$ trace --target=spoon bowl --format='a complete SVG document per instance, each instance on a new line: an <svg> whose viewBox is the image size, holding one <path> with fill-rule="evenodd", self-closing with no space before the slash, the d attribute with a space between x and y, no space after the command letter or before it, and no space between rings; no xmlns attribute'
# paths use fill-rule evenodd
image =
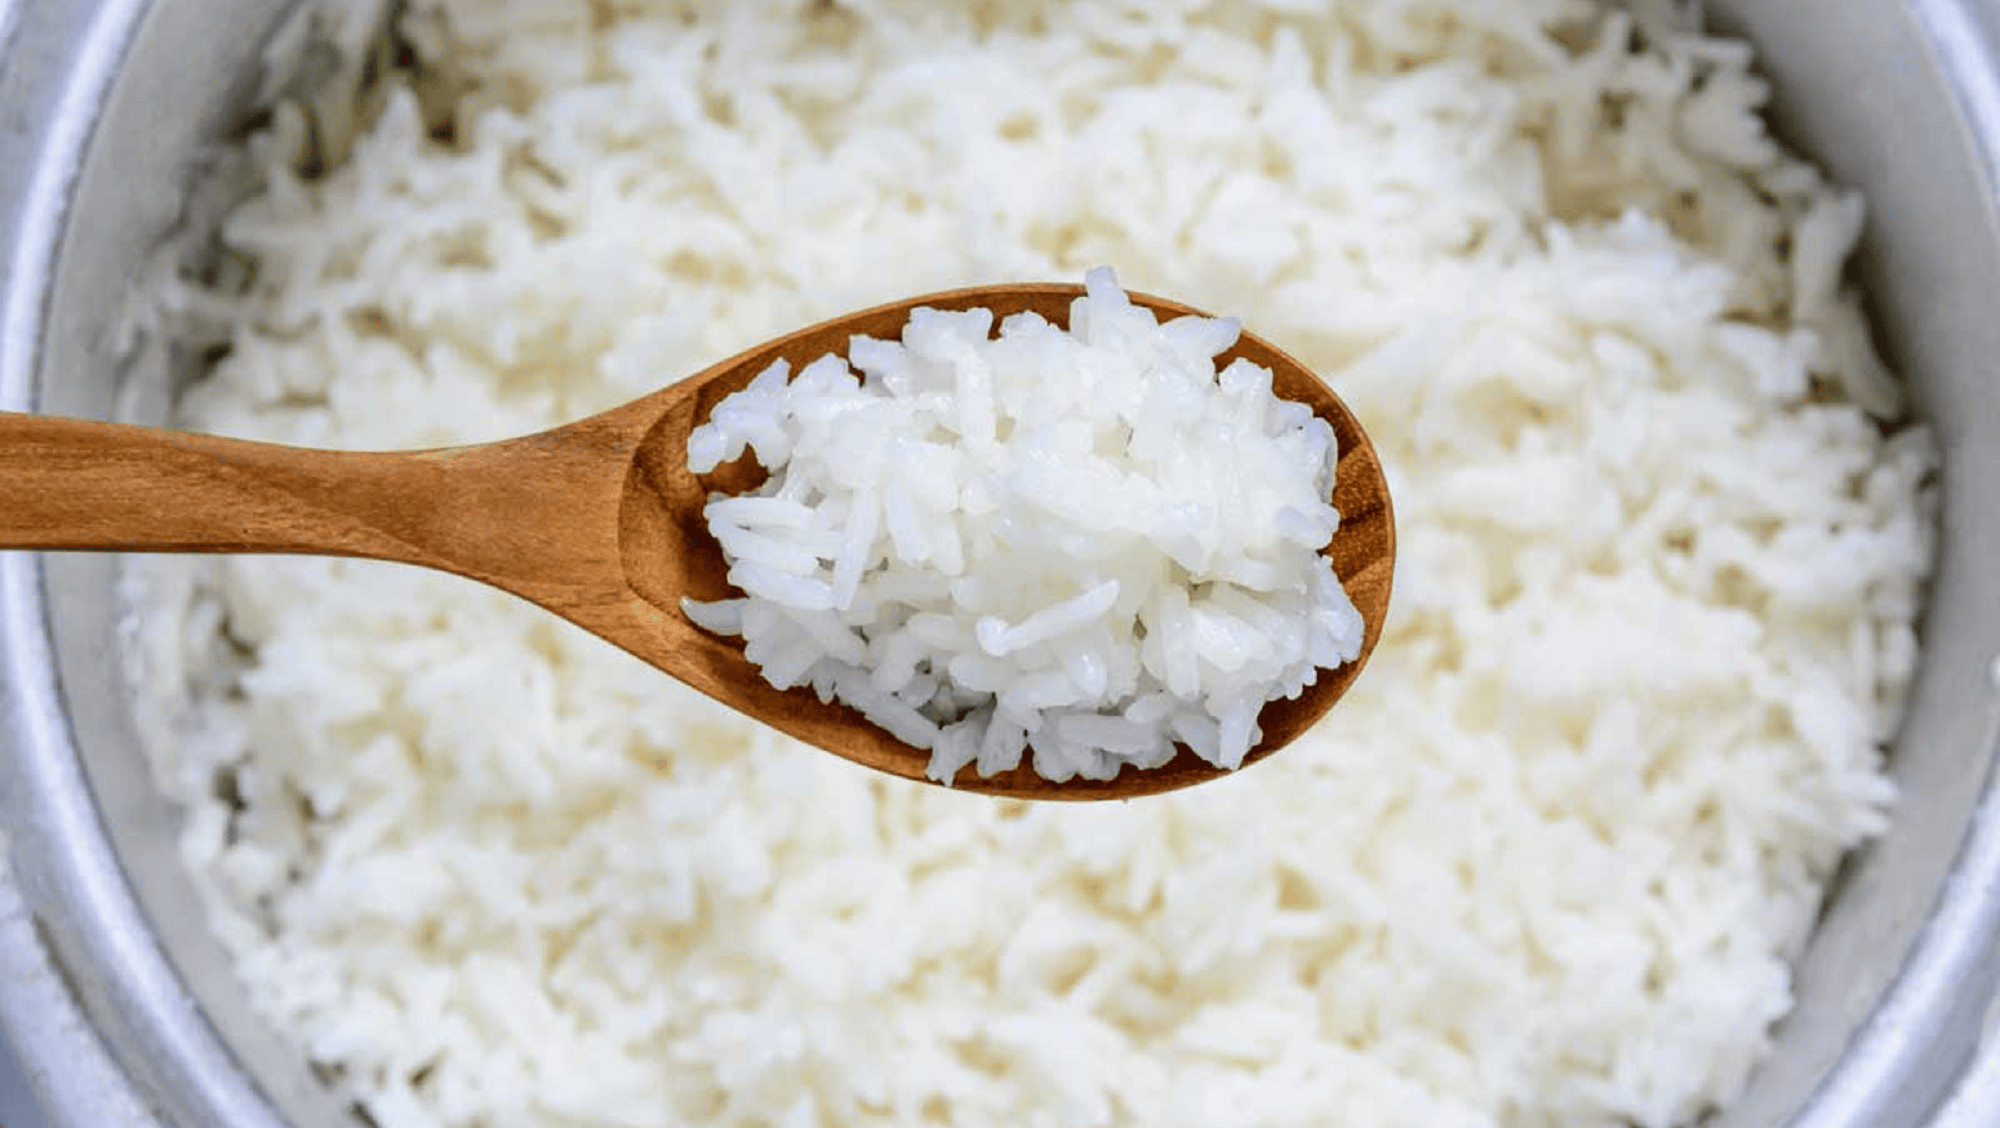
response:
<svg viewBox="0 0 2000 1128"><path fill-rule="evenodd" d="M1031 311L1062 327L1082 286L1019 284L954 290L873 307L772 340L638 400L550 431L478 446L405 453L329 452L103 423L0 413L0 548L97 551L293 553L384 559L452 572L504 589L586 629L730 707L863 766L923 782L930 753L903 743L844 705L823 703L808 689L775 690L744 656L742 640L711 635L684 617L680 600L729 598L728 568L702 514L710 494L754 489L766 474L748 455L705 476L688 470L687 439L718 403L780 359L797 369L827 353L845 354L852 336L896 337L916 308L991 308L996 319ZM1332 426L1340 454L1333 501L1343 520L1325 552L1365 622L1362 651L1294 699L1270 702L1260 714L1261 740L1244 761L1246 767L1288 744L1327 712L1355 681L1381 635L1391 589L1395 543L1391 505L1378 456L1356 420L1327 386L1289 355L1247 332L1219 364L1242 358L1272 370L1275 395L1307 404ZM1169 791L1229 775L1184 749L1159 769L1122 771L1114 780L1048 782L1027 764L989 778L960 772L956 790L1029 800L1123 799ZM1132 292L1130 299L1166 318L1199 312L1171 301Z"/></svg>

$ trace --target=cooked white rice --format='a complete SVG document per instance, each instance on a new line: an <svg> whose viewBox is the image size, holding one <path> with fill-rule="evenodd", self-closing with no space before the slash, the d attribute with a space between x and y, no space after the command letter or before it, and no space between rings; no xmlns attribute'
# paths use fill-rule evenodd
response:
<svg viewBox="0 0 2000 1128"><path fill-rule="evenodd" d="M1912 625L1930 552L1929 439L1894 427L1898 395L1839 276L1862 206L1767 139L1741 44L1632 28L1567 0L1219 0L634 4L411 0L406 33L424 64L422 104L399 80L347 161L313 182L288 171L309 132L289 109L255 143L265 183L224 228L239 259L215 287L163 286L161 299L234 347L182 404L189 424L304 443L397 448L497 438L584 415L812 319L953 284L1063 276L1115 261L1129 285L1233 313L1331 379L1377 442L1399 507L1399 599L1368 675L1323 727L1243 776L1132 805L1028 807L881 777L770 734L521 602L445 576L342 560L140 560L133 565L143 700L160 787L186 809L183 850L254 1003L385 1127L722 1125L1669 1125L1738 1094L1790 1002L1789 966L1841 851L1882 830L1892 791L1880 768L1917 652Z"/></svg>
<svg viewBox="0 0 2000 1128"><path fill-rule="evenodd" d="M715 498L703 513L743 597L683 606L700 626L745 639L745 654L777 689L811 686L823 700L839 699L906 743L932 751L928 776L946 782L970 764L984 777L1017 767L1030 746L1034 771L1049 780L1104 779L1166 764L1180 741L1213 765L1234 771L1262 734L1256 718L1266 702L1291 697L1360 653L1365 625L1322 550L1340 525L1330 499L1338 458L1332 427L1305 406L1276 398L1270 370L1239 359L1218 373L1215 361L1240 338L1236 320L1187 316L1165 323L1127 297L1109 268L1093 269L1064 329L1034 314L1014 314L995 328L993 310L915 310L896 341L861 338L793 374L782 360L721 402L687 440L690 468L702 475L749 453L772 474L753 494Z"/></svg>

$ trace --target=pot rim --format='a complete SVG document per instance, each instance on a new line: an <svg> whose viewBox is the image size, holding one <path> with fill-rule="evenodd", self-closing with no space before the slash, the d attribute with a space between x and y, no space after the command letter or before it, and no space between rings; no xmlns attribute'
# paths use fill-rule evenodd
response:
<svg viewBox="0 0 2000 1128"><path fill-rule="evenodd" d="M0 557L0 716L6 723L0 801L6 831L0 842L0 966L13 973L0 980L0 1026L17 1050L42 1103L57 1123L102 1128L153 1128L180 1094L193 1095L218 1123L237 1128L285 1128L187 994L121 871L76 754L56 669L40 557L12 552ZM34 410L44 322L68 222L71 196L108 94L154 0L9 3L0 12L0 97L22 108L0 131L0 260L0 409ZM150 1062L158 1082L176 1092L144 1092L129 1065Z"/></svg>

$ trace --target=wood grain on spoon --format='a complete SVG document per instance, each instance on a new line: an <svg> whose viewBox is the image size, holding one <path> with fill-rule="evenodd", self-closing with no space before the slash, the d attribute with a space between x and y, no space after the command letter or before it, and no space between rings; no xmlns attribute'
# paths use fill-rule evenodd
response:
<svg viewBox="0 0 2000 1128"><path fill-rule="evenodd" d="M760 483L765 473L748 457L699 477L687 468L686 438L717 404L780 358L797 368L829 352L845 355L850 336L898 337L913 308L990 308L997 318L1029 310L1065 327L1078 285L1011 285L949 291L872 308L781 337L627 405L546 432L479 446L406 453L330 452L95 422L0 413L0 548L99 551L314 554L371 558L413 564L470 577L519 596L580 625L706 694L787 733L867 767L922 781L930 753L904 744L844 706L823 704L808 689L775 690L743 656L741 639L715 637L691 625L679 610L681 597L709 600L735 595L701 511L712 491L739 493ZM1395 544L1392 510L1379 459L1363 430L1330 389L1290 356L1247 332L1219 364L1241 357L1272 370L1276 395L1307 404L1333 427L1340 453L1334 500L1343 524L1325 552L1366 623L1360 658L1327 673L1296 700L1272 702L1259 715L1263 736L1245 767L1291 742L1329 710L1354 682L1380 637L1390 597ZM1032 799L1114 799L1160 793L1228 775L1183 749L1160 769L1123 771L1115 780L1051 783L1024 765L986 780L962 770L957 790ZM1198 311L1136 292L1130 298L1167 318Z"/></svg>

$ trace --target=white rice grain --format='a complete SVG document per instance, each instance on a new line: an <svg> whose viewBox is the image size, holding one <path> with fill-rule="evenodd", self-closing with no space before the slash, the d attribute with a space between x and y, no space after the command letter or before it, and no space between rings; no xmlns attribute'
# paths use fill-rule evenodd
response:
<svg viewBox="0 0 2000 1128"><path fill-rule="evenodd" d="M1744 46L1691 34L1635 41L1624 17L1563 0L975 4L927 0L662 6L505 0L410 0L403 30L424 71L389 70L379 116L278 108L251 148L262 185L223 224L231 259L213 274L160 272L190 351L231 350L180 402L189 425L268 440L393 450L489 440L574 419L820 317L954 285L1068 276L1113 261L1131 286L1231 312L1329 378L1368 425L1398 503L1398 602L1367 676L1330 722L1242 777L1127 806L1021 806L878 777L760 729L515 599L451 577L343 560L150 558L131 563L141 715L159 787L186 811L181 844L214 930L261 1016L385 1126L654 1128L670 1125L1335 1124L1596 1128L1685 1124L1739 1094L1793 998L1790 968L1842 851L1883 829L1894 789L1880 769L1919 652L1913 627L1932 545L1929 436L1899 427L1899 395L1839 274L1861 207L1768 137ZM1223 756L1221 725L1152 696L1125 714ZM1028 753L1027 731L996 714L971 751L970 771L1005 771ZM1181 391L1140 399L1126 387L1135 449L1169 445ZM926 645L979 654L970 625L920 614L899 628ZM1150 636L1137 661L1167 683L1200 679ZM986 436L970 371L945 435ZM1212 515L1186 512L1173 559L1194 568ZM927 567L882 576L914 599L939 598ZM309 179L291 161L310 149L347 157ZM1048 692L1092 678L1050 656ZM968 487L955 503L999 516L1000 495ZM1046 754L1094 771L1075 740ZM992 388L994 420L1023 406Z"/></svg>

